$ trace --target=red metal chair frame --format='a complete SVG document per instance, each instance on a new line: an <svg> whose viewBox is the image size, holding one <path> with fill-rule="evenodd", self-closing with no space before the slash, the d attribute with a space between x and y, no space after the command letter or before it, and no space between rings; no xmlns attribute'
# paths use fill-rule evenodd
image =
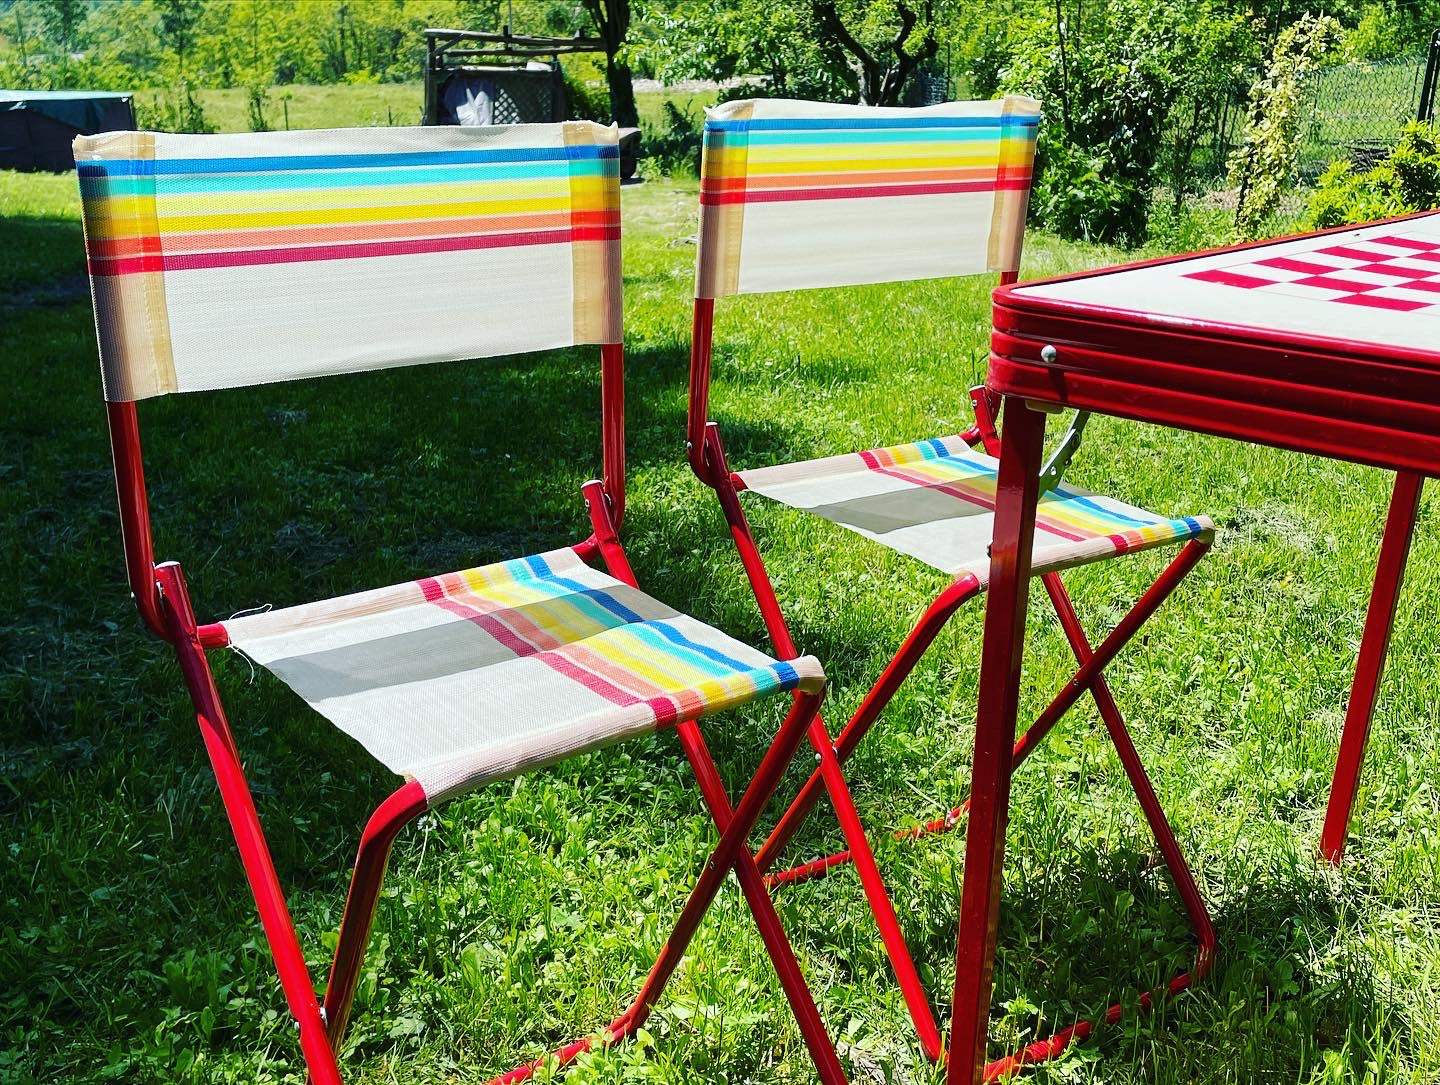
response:
<svg viewBox="0 0 1440 1085"><path fill-rule="evenodd" d="M820 763L756 855L759 868L767 873L824 792L829 796L848 847L832 855L765 876L769 889L824 874L843 864L854 863L923 1050L932 1061L945 1057L940 1031L844 777L843 765L958 607L984 590L974 575L965 574L948 586L926 610L840 733L833 740L819 714L810 725ZM1102 672L1211 547L1209 541L1190 540L1098 648L1092 647L1058 573L1043 574L1042 580L1080 669L1016 743L1010 755L1014 766L1024 760L1086 691L1091 693L1196 933L1197 950L1193 968L1174 977L1162 990L1166 998L1207 975L1217 950L1214 926L1105 680ZM738 495L745 481L728 466L718 426L708 416L714 316L714 299L696 298L694 307L687 435L688 459L697 477L715 491L776 652L783 658L799 656ZM1090 1035L1095 1024L1082 1021L984 1067L984 1080L993 1080L1030 1063L1051 1058ZM977 422L960 436L968 443L998 457L1000 445L992 397L981 387L971 392ZM914 839L951 830L970 812L970 799L941 817L894 834L897 839ZM953 1019L959 1026L966 1012L979 1013L980 1028L988 1017L988 983L986 1005L963 1009L957 990ZM1106 1010L1105 1023L1119 1021L1123 1007L1117 1003ZM1153 994L1142 991L1138 1004L1148 1010ZM1014 282L1017 276L1005 273L1001 284ZM995 803L983 801L987 816Z"/></svg>
<svg viewBox="0 0 1440 1085"><path fill-rule="evenodd" d="M314 1085L337 1085L341 1080L336 1060L346 1027L392 845L402 829L429 807L421 787L411 780L378 805L362 833L329 978L322 998L317 998L206 654L229 643L223 625L197 623L182 568L176 562L155 563L136 407L132 401L107 403L129 585L146 626L175 650L290 1011L298 1025L302 1053ZM823 1083L841 1085L846 1078L746 840L802 741L813 735L821 694L799 693L738 804L733 805L695 720L680 723L675 729L721 837L634 1003L598 1036L581 1039L494 1079L497 1084L524 1081L554 1058L563 1066L601 1042L616 1042L633 1034L647 1019L727 874L733 869ZM601 347L604 479L583 486L593 533L572 548L583 558L599 556L612 576L636 587L635 578L617 534L624 507L623 348L615 344Z"/></svg>

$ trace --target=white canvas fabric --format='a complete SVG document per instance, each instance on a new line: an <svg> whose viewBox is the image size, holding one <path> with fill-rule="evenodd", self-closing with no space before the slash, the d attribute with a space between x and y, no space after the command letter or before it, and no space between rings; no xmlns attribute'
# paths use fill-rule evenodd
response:
<svg viewBox="0 0 1440 1085"><path fill-rule="evenodd" d="M309 704L396 773L417 780L432 803L471 788L684 719L693 719L781 690L821 690L824 672L811 657L781 663L586 565L568 549L286 609L236 618L224 623L232 645L281 678Z"/></svg>
<svg viewBox="0 0 1440 1085"><path fill-rule="evenodd" d="M956 436L882 449L739 472L746 488L786 505L818 515L951 575L973 574L983 586L988 585L997 461L973 450ZM1034 575L1189 539L1213 537L1213 524L1208 517L1169 518L1063 483L1040 497L1032 556Z"/></svg>
<svg viewBox="0 0 1440 1085"><path fill-rule="evenodd" d="M512 354L585 343L612 343L621 340L617 129L583 122L479 128L439 127L200 136L121 132L76 141L90 268L107 399L122 400L411 364Z"/></svg>
<svg viewBox="0 0 1440 1085"><path fill-rule="evenodd" d="M947 103L918 109L882 108L767 99L726 103L707 112L701 196L702 218L697 277L697 297L929 278L1018 269L1040 103L1012 95L995 101Z"/></svg>

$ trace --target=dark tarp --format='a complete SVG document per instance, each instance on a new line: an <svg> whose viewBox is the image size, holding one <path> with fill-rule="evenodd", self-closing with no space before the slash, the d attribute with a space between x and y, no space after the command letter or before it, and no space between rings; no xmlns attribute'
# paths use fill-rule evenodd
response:
<svg viewBox="0 0 1440 1085"><path fill-rule="evenodd" d="M74 168L71 144L76 135L135 129L131 94L87 91L26 91L0 90L0 169L66 171Z"/></svg>

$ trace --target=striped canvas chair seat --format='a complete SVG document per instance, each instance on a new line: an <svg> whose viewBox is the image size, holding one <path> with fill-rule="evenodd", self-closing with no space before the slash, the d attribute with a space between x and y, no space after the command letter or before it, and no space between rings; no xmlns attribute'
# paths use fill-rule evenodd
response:
<svg viewBox="0 0 1440 1085"><path fill-rule="evenodd" d="M723 710L781 690L817 691L823 684L822 668L810 657L780 663L583 563L570 548L225 622L231 644L284 680L298 695L392 770L419 782L431 804L473 787L650 730Z"/></svg>
<svg viewBox="0 0 1440 1085"><path fill-rule="evenodd" d="M987 584L998 461L972 449L957 436L740 472L746 488L789 506L815 514L952 575L972 573L982 585ZM1063 482L1042 496L1038 505L1032 569L1038 575L1116 555L1213 535L1213 524L1207 516L1170 519Z"/></svg>

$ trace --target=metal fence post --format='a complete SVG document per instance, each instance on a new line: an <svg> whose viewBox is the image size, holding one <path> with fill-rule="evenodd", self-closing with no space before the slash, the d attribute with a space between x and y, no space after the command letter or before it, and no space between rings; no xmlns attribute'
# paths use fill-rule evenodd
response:
<svg viewBox="0 0 1440 1085"><path fill-rule="evenodd" d="M1423 122L1433 121L1435 116L1437 82L1440 78L1440 28L1431 35L1425 71L1422 83L1416 119Z"/></svg>

